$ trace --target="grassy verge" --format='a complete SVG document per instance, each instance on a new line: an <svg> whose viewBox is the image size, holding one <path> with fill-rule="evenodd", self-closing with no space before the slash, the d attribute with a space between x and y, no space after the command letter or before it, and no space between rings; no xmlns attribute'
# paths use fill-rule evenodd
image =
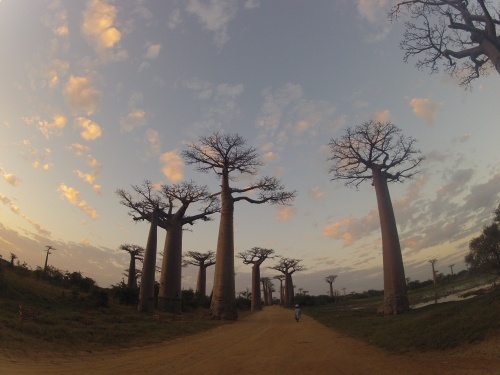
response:
<svg viewBox="0 0 500 375"><path fill-rule="evenodd" d="M465 300L430 305L396 316L381 316L376 313L377 307L382 303L381 299L350 301L348 305L340 303L308 308L304 312L324 324L344 334L358 338L385 349L400 353L415 350L422 351L452 348L461 344L470 343L486 338L491 335L500 335L500 288L496 287L493 291Z"/></svg>
<svg viewBox="0 0 500 375"><path fill-rule="evenodd" d="M5 268L0 280L0 348L11 352L76 351L88 351L146 345L165 341L185 335L207 330L228 322L209 320L205 312L199 311L174 317L168 314L161 314L161 320L153 314L137 313L135 306L121 305L110 298L108 308L96 307L90 295L52 285L46 282L19 275ZM33 310L35 315L24 320L20 320L19 303L26 310Z"/></svg>

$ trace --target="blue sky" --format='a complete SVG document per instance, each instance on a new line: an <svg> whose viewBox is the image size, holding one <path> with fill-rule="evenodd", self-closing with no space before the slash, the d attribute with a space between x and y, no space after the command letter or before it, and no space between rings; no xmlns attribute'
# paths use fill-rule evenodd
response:
<svg viewBox="0 0 500 375"><path fill-rule="evenodd" d="M330 180L327 142L342 135L345 128L370 120L394 122L406 136L415 137L426 159L416 179L390 187L399 229L407 278L425 280L431 277L429 259L438 258L436 269L443 273L464 269L463 259L469 242L493 218L492 212L499 203L500 175L497 132L499 76L494 72L474 82L472 91L466 91L445 74L430 75L405 63L399 46L404 24L388 22L386 15L391 0L272 0L105 1L5 0L0 2L0 46L3 53L0 72L0 254L8 260L11 252L31 267L43 266L45 245L56 247L48 262L62 270L79 270L105 287L120 281L128 264L127 254L117 248L125 242L145 246L148 232L147 223L133 223L114 191L146 180L166 184L192 179L217 191L217 180L212 175L201 175L183 163L180 154L187 144L216 131L241 134L259 152L265 164L260 174L279 177L288 189L299 192L292 207L237 204L235 212L235 252L257 247L273 248L278 255L302 259L307 270L294 275L295 285L316 295L328 291L325 275L339 275L333 286L346 292L382 288L382 263L380 233L374 188L368 183L357 191ZM196 224L184 237L184 251L215 251L219 216L215 216L213 222ZM250 268L236 259L236 291L250 287ZM195 287L196 269L189 267L183 270L183 288ZM273 276L272 260L263 264L262 276ZM163 246L165 232L159 231L159 249ZM210 268L206 288L212 285ZM238 183L249 183L247 176Z"/></svg>

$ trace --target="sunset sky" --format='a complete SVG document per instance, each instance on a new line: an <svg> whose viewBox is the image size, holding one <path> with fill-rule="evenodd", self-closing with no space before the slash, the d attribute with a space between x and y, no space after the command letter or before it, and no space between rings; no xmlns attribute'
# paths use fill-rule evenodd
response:
<svg viewBox="0 0 500 375"><path fill-rule="evenodd" d="M307 270L294 274L294 285L316 295L328 291L325 275L339 275L333 287L348 292L383 288L380 228L374 188L367 182L356 191L330 179L327 143L349 128L369 120L393 122L407 136L414 137L426 158L415 180L390 185L407 278L425 280L431 278L430 259L437 259L436 270L445 274L465 269L463 261L470 239L492 220L494 210L500 202L500 148L498 144L500 78L496 72L475 81L469 92L444 73L432 75L414 68L415 59L405 65L400 47L404 23L390 23L386 15L392 0L84 0L0 0L0 219L0 255L9 260L11 252L33 269L44 264L46 245L55 247L48 263L62 270L80 271L105 288L120 281L128 264L128 254L117 249L124 242L146 246L149 224L133 222L114 191L148 180L161 185L192 179L216 192L218 181L211 174L201 175L179 157L188 143L216 131L241 134L260 154L265 164L259 175L275 176L298 195L292 207L237 204L235 210L235 253L255 247L273 248L278 255L302 259ZM212 222L196 224L184 233L184 251L205 252L216 248L219 215ZM236 259L236 291L250 287L251 267ZM191 266L183 270L183 288L195 288L197 270ZM277 261L268 259L262 266L262 276L277 275L267 268ZM165 232L159 229L159 251L163 248ZM213 269L208 269L207 290L212 286ZM249 182L248 177L239 179L239 187Z"/></svg>

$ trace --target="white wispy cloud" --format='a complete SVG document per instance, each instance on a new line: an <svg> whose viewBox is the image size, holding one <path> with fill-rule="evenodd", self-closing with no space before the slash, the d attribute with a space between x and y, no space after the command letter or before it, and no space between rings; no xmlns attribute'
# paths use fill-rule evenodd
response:
<svg viewBox="0 0 500 375"><path fill-rule="evenodd" d="M82 138L88 141L90 140L94 140L98 138L102 135L102 130L99 124L96 123L87 118L83 117L79 117L75 119L75 122L79 128L83 129L80 133Z"/></svg>
<svg viewBox="0 0 500 375"><path fill-rule="evenodd" d="M0 194L0 202L1 202L10 209L10 211L17 215L21 216L24 220L26 220L29 224L35 228L38 233L39 234L43 236L48 237L50 236L51 232L46 229L35 221L22 213L20 208L13 203L11 199L6 196L2 194Z"/></svg>
<svg viewBox="0 0 500 375"><path fill-rule="evenodd" d="M235 16L237 11L238 3L233 0L211 0L207 1L193 0L189 0L186 7L188 13L196 15L203 28L214 34L214 43L220 48L229 41L229 36L227 31L229 23Z"/></svg>
<svg viewBox="0 0 500 375"><path fill-rule="evenodd" d="M41 119L39 115L35 115L30 117L24 117L23 119L27 124L36 126L46 139L49 139L51 135L60 134L62 130L65 126L67 121L66 116L60 114L56 114L58 115L54 115L51 121Z"/></svg>

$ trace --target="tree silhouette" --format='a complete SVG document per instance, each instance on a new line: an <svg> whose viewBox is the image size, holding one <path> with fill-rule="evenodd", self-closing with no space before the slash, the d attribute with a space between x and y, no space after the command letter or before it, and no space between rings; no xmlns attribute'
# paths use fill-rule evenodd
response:
<svg viewBox="0 0 500 375"><path fill-rule="evenodd" d="M455 265L456 264L451 264L447 266L449 267L451 271L451 275L454 275L453 268Z"/></svg>
<svg viewBox="0 0 500 375"><path fill-rule="evenodd" d="M185 254L185 257L192 259L185 259L185 263L199 267L198 273L196 289L196 294L203 296L206 296L206 269L210 266L215 265L215 254L212 250L205 253L190 251Z"/></svg>
<svg viewBox="0 0 500 375"><path fill-rule="evenodd" d="M495 216L492 224L485 226L480 235L472 239L469 243L469 251L465 257L465 264L473 271L478 271L497 274L500 275L500 204L495 211Z"/></svg>
<svg viewBox="0 0 500 375"><path fill-rule="evenodd" d="M330 146L332 166L329 172L333 174L332 180L345 180L347 186L357 187L366 180L370 180L375 188L381 227L384 275L384 314L396 314L409 309L409 304L406 291L404 269L401 251L394 213L387 182L401 182L412 177L417 173L416 169L423 159L419 150L415 149L415 140L401 135L401 130L389 122L385 123L370 121L353 128L348 128L343 136L338 139L332 139L328 145Z"/></svg>
<svg viewBox="0 0 500 375"><path fill-rule="evenodd" d="M437 280L436 275L437 271L435 269L435 264L437 261L437 259L431 259L433 260L429 260L429 264L430 262L432 266L433 284L435 287L437 284Z"/></svg>
<svg viewBox="0 0 500 375"><path fill-rule="evenodd" d="M17 255L11 252L10 255L10 264L12 268L14 265L15 258L16 260L18 257Z"/></svg>
<svg viewBox="0 0 500 375"><path fill-rule="evenodd" d="M200 138L198 143L189 144L187 149L182 152L183 160L189 165L195 165L197 170L204 173L213 172L220 179L221 185L220 197L221 201L221 212L215 262L213 294L211 305L211 312L212 318L233 320L237 319L234 267L234 204L240 201L245 201L252 204L261 204L265 203L278 204L290 204L296 195L295 191L290 192L286 191L278 179L271 177L264 177L241 188L235 187L232 183L237 182L237 175L256 175L259 167L263 164L256 152L255 148L246 146L246 141L238 134L221 134L217 132L211 135ZM251 198L249 193L254 193Z"/></svg>
<svg viewBox="0 0 500 375"><path fill-rule="evenodd" d="M325 276L325 281L329 284L329 288L330 298L332 298L332 300L334 296L333 289L333 283L338 276L336 275L330 275L326 277Z"/></svg>
<svg viewBox="0 0 500 375"><path fill-rule="evenodd" d="M294 288L293 283L292 276L295 272L305 270L304 266L300 264L301 260L292 258L280 257L278 263L270 268L280 272L284 275L285 280L284 295L284 307L292 307L294 300Z"/></svg>
<svg viewBox="0 0 500 375"><path fill-rule="evenodd" d="M137 288L136 262L136 260L142 260L144 253L145 249L141 246L129 244L121 244L120 249L125 251L129 253L130 257L130 261L128 271L128 280L127 284L128 288Z"/></svg>
<svg viewBox="0 0 500 375"><path fill-rule="evenodd" d="M398 2L391 10L389 14L390 19L397 20L400 16L407 15L410 20L405 23L406 30L400 45L404 52L404 61L407 62L410 57L418 56L416 68L429 68L431 73L439 72L440 64L444 65L444 70L453 76L459 78L461 85L470 88L471 81L486 73L492 68L500 74L500 38L497 34L496 29L500 23L500 5L486 0L467 1L463 0L408 0Z"/></svg>
<svg viewBox="0 0 500 375"><path fill-rule="evenodd" d="M182 247L183 226L187 224L193 225L198 220L210 220L210 215L220 210L217 198L210 194L206 186L198 186L192 181L175 184L170 186L162 185L157 193L154 193L154 199L149 199L152 194L153 186L150 181L145 181L142 186L132 186L139 197L139 201L123 190L118 190L117 193L122 199L121 203L130 208L134 216L134 220L150 220L151 216L152 200L157 204L156 213L156 225L166 230L167 234L164 247L160 281L160 288L158 298L158 308L163 311L181 312L181 291ZM199 214L187 216L186 212L189 205L200 201L202 206ZM151 305L146 309L150 311ZM143 266L146 267L146 259ZM140 308L144 311L144 306Z"/></svg>
<svg viewBox="0 0 500 375"><path fill-rule="evenodd" d="M276 279L280 281L280 305L283 306L285 302L285 296L283 282L285 280L285 276L283 274L281 275L277 275L272 278Z"/></svg>
<svg viewBox="0 0 500 375"><path fill-rule="evenodd" d="M260 266L266 259L271 258L274 253L274 249L268 249L255 247L247 251L238 253L237 257L242 259L244 264L252 264L252 290L251 311L261 310L262 308L260 288Z"/></svg>

